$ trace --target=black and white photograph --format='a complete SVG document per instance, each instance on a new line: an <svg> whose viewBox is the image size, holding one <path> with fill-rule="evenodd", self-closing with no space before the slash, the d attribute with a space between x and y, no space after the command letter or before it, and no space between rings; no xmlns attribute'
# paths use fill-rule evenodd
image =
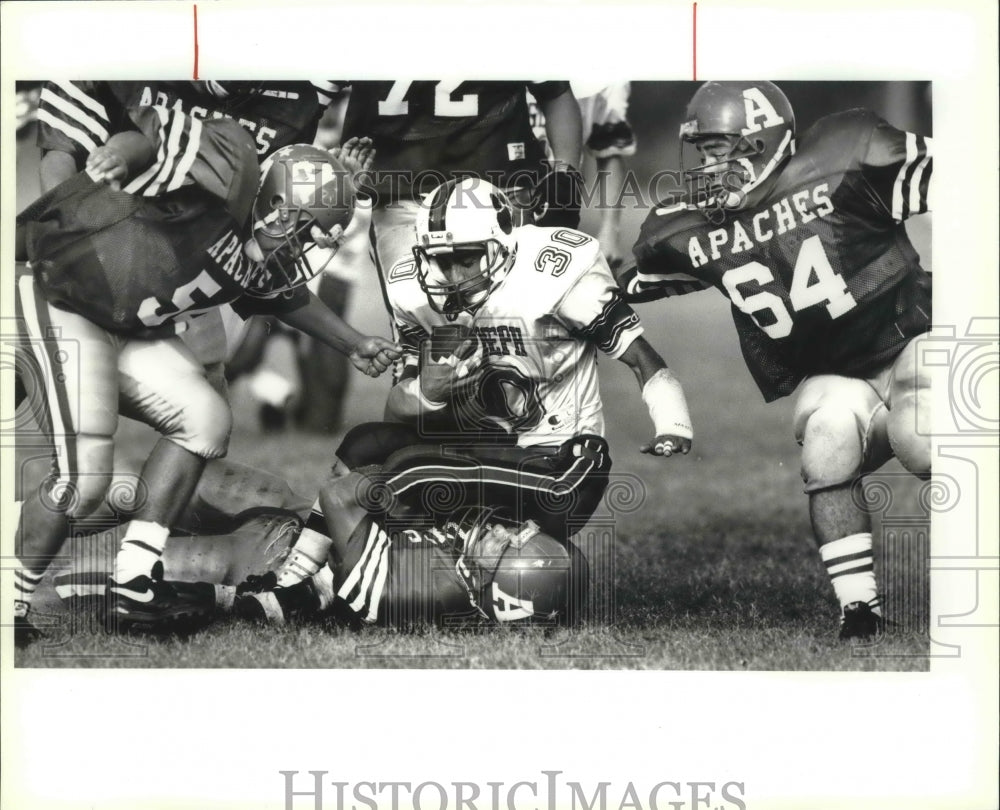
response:
<svg viewBox="0 0 1000 810"><path fill-rule="evenodd" d="M23 63L3 57L2 516L5 807L544 808L989 807L996 803L997 509L998 408L996 14L969 4L815 10L677 5L509 7L539 17L530 38L497 6L428 5L448 22L417 27L418 9L173 3L4 3L4 43L23 50ZM72 43L86 6L127 58L119 64ZM853 31L867 18L856 64L810 51ZM600 44L521 62L512 54L587 36ZM910 45L874 50L876 32L902 20ZM283 17L295 30L269 51L261 26ZM674 31L665 67L651 53L656 25ZM50 784L40 746L52 744L67 777ZM140 26L164 52L145 53L126 35ZM941 49L925 65L910 51L937 38ZM389 13L381 39L360 24ZM120 745L141 728L150 752Z"/></svg>

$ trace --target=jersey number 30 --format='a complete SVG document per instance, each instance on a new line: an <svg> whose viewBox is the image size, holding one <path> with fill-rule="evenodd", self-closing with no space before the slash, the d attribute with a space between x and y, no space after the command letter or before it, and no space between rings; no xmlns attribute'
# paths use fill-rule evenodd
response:
<svg viewBox="0 0 1000 810"><path fill-rule="evenodd" d="M800 248L793 271L789 299L795 312L824 303L831 318L836 319L855 307L856 303L842 276L835 272L828 259L819 236L815 235L805 240ZM757 325L772 339L784 338L792 332L793 318L781 297L771 292L763 291L745 296L739 289L740 285L755 282L760 286L775 280L770 268L756 261L728 270L721 279L732 302L742 311L751 316ZM770 319L760 317L766 311L771 313Z"/></svg>

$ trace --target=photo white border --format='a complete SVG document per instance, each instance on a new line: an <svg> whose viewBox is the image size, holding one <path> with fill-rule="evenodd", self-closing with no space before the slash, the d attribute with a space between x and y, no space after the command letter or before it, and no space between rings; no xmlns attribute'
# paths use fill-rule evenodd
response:
<svg viewBox="0 0 1000 810"><path fill-rule="evenodd" d="M800 673L333 671L204 671L12 670L10 630L3 628L3 806L13 808L283 808L282 770L327 770L331 780L475 782L542 780L541 770L562 770L564 779L613 782L618 798L629 781L647 788L660 781L744 781L746 808L983 808L996 801L998 647L995 628L934 628L937 641L962 645L962 658L933 660L930 674ZM775 79L932 79L936 191L933 264L941 277L935 291L936 323L997 316L997 9L977 1L806 3L698 3L698 79L747 77ZM199 73L201 77L446 76L691 80L692 3L609 5L568 0L419 4L199 3ZM11 268L14 202L13 87L15 79L122 77L192 78L193 3L2 3L2 18L2 268ZM997 556L996 467L980 470L980 511L936 516L934 549L980 525L980 554ZM968 596L935 594L932 616L968 607ZM10 481L9 457L4 459L3 481Z"/></svg>

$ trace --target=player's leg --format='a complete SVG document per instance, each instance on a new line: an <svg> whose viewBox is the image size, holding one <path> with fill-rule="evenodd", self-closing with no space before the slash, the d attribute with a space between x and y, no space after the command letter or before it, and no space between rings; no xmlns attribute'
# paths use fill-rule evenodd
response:
<svg viewBox="0 0 1000 810"><path fill-rule="evenodd" d="M931 391L931 372L920 363L920 338L910 342L892 364L886 401L889 410L887 420L888 441L895 455L906 469L919 477L925 478L931 474L931 445L929 432L918 430L918 425L930 425Z"/></svg>
<svg viewBox="0 0 1000 810"><path fill-rule="evenodd" d="M70 517L89 515L101 502L110 484L113 458L113 436L117 423L116 341L103 330L78 315L49 306L37 292L30 276L18 280L17 310L26 335L22 345L37 387L43 392L38 409L41 430L53 444L54 472L25 486L15 551L20 563L15 576L15 616L26 622L32 596L50 562L61 548L68 533Z"/></svg>
<svg viewBox="0 0 1000 810"><path fill-rule="evenodd" d="M406 425L394 423L366 423L350 430L338 448L330 476L320 488L320 492L305 519L305 524L289 556L276 571L251 578L240 586L240 598L237 603L237 612L249 618L270 621L280 621L278 608L283 594L275 596L271 592L289 589L319 573L324 585L331 584L329 571L325 570L328 558L338 561L344 557L348 540L371 510L372 487L380 488L381 484L355 470L381 464L397 450L413 445L418 439L415 429Z"/></svg>
<svg viewBox="0 0 1000 810"><path fill-rule="evenodd" d="M113 591L116 597L116 611L124 622L152 622L159 616L169 618L190 616L183 605L172 605L170 587L156 583L162 578L161 557L169 535L169 527L175 523L192 496L207 459L225 455L232 421L228 402L209 384L203 366L178 338L149 341L128 341L119 357L119 376L122 412L146 422L162 434L143 467L141 477L144 487L143 498L128 526L115 563Z"/></svg>
<svg viewBox="0 0 1000 810"><path fill-rule="evenodd" d="M796 438L802 446L802 470L814 534L822 558L843 611L841 637L873 636L881 626L881 610L875 577L870 515L855 502L853 483L864 471L875 469L889 458L890 453L885 436L886 410L875 389L865 381L831 375L808 378L802 385L795 409L794 422Z"/></svg>

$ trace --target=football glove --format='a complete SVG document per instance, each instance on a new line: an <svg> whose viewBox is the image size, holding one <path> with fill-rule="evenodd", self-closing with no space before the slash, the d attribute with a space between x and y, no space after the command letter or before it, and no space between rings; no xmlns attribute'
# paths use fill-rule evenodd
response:
<svg viewBox="0 0 1000 810"><path fill-rule="evenodd" d="M580 222L580 211L582 203L583 178L579 171L570 166L558 169L552 169L539 179L532 192L530 209L533 223L538 226L577 228Z"/></svg>

